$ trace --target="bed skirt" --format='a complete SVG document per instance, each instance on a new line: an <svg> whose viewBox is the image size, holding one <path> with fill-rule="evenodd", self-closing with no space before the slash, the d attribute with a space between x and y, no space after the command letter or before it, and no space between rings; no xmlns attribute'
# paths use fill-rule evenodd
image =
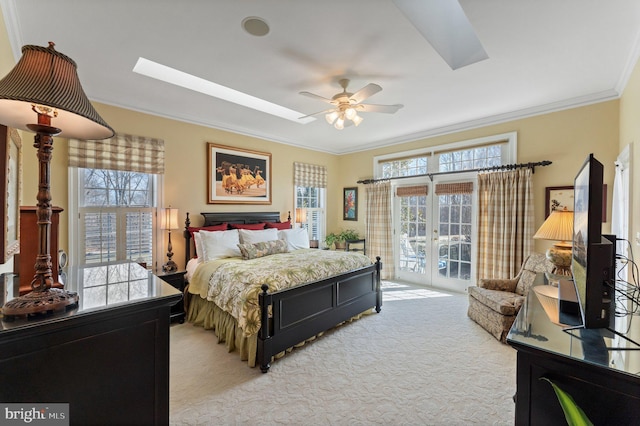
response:
<svg viewBox="0 0 640 426"><path fill-rule="evenodd" d="M212 302L206 300L197 295L190 294L185 291L185 297L188 297L187 310L186 316L187 320L195 326L200 326L208 330L213 330L218 339L218 343L225 343L226 347L229 352L238 351L241 361L246 361L250 367L256 367L257 343L257 334L249 336L245 336L242 329L238 327L236 319L228 313L224 311ZM318 337L322 336L325 332L322 332L276 355L272 360L279 358L290 352L296 347L302 346L306 343L314 340ZM337 326L359 319L364 315L367 315L375 312L372 307L363 312L340 324L336 325Z"/></svg>

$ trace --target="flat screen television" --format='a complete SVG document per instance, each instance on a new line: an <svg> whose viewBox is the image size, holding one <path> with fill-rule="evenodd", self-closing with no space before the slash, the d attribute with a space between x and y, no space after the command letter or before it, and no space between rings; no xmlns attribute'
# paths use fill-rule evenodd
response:
<svg viewBox="0 0 640 426"><path fill-rule="evenodd" d="M590 154L576 176L574 182L574 224L571 268L582 320L583 328L613 328L615 320L613 291L614 283L612 279L615 272L615 263L614 246L609 238L604 238L601 232L603 200L603 165Z"/></svg>

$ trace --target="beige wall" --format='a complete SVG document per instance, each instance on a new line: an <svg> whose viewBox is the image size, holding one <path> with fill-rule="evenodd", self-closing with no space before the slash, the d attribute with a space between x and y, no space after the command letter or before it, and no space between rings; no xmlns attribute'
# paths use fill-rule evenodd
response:
<svg viewBox="0 0 640 426"><path fill-rule="evenodd" d="M202 224L201 211L281 211L281 220L286 220L289 211L293 215L294 196L293 187L293 162L298 161L326 165L330 173L329 186L337 186L337 156L271 142L241 135L149 115L102 104L94 104L97 111L118 133L126 133L163 139L165 146L164 204L180 209L181 222L189 211L192 227ZM269 153L272 155L272 205L245 205L207 204L207 142L211 142ZM66 209L68 197L67 182L67 152L68 140L57 138L54 144L54 155L52 161L52 203ZM23 193L30 197L29 188L34 188L33 197L34 201L38 183L37 170L37 160L33 154L33 160L25 161ZM180 232L175 232L172 240L174 259L180 266L184 266L184 241ZM66 227L61 232L60 246L67 249Z"/></svg>
<svg viewBox="0 0 640 426"><path fill-rule="evenodd" d="M573 179L589 153L593 153L605 166L605 181L608 185L608 212L610 208L614 169L614 164L617 154L618 135L618 119L619 101L615 100L577 108L551 113L463 132L440 136L395 146L341 156L339 162L344 186L353 186L358 180L372 177L373 156L467 140L510 132L517 132L518 145L517 162L521 163L549 160L554 163L549 166L536 168L534 176L534 186L536 229L541 225L544 219L544 207L545 187L573 185ZM364 230L365 205L361 203L357 228ZM536 244L536 250L544 252L551 242L538 240ZM611 225L607 221L602 230L609 230ZM364 193L364 186L360 185L359 193ZM338 221L340 225L354 223ZM329 201L337 202L337 198Z"/></svg>
<svg viewBox="0 0 640 426"><path fill-rule="evenodd" d="M325 165L329 171L327 218L328 232L344 228L355 228L364 233L366 211L364 187L360 185L359 221L341 221L342 188L355 186L358 179L373 177L372 160L375 155L436 145L514 131L518 134L518 162L552 160L553 165L536 169L534 177L536 206L536 227L543 223L544 191L547 186L571 185L575 174L589 152L593 152L605 166L605 180L611 189L613 181L613 163L619 150L611 148L625 145L640 136L640 125L635 117L640 116L640 95L636 95L640 81L640 72L637 68L622 99L538 116L374 150L340 156L302 149L245 136L139 113L101 104L94 105L104 119L118 132L164 139L166 145L165 204L179 208L181 213L190 212L193 225L199 225L201 211L230 211L245 210L280 211L285 219L287 212L293 210L293 162L298 161ZM207 205L206 184L206 145L208 141L232 146L272 153L273 204L264 206ZM52 165L52 192L53 204L67 209L67 140L55 139ZM37 161L32 143L33 134L23 133L24 158L23 181L23 205L34 205L37 188ZM4 22L0 19L0 74L5 75L15 63L6 34ZM182 266L184 247L182 238L173 238L174 258ZM60 247L67 249L68 216L62 216ZM537 241L537 249L542 250L547 247L546 242ZM634 212L640 202L640 197L634 197ZM609 211L612 189L608 190ZM632 224L635 233L640 224ZM639 172L633 181L640 181Z"/></svg>
<svg viewBox="0 0 640 426"><path fill-rule="evenodd" d="M629 218L629 225L630 235L625 237L631 241L635 241L635 236L640 230L640 221L636 212L640 211L640 196L637 194L640 189L640 152L636 144L640 139L640 60L636 65L620 100L620 128L619 151L629 145L631 149L631 165L630 206L631 210Z"/></svg>

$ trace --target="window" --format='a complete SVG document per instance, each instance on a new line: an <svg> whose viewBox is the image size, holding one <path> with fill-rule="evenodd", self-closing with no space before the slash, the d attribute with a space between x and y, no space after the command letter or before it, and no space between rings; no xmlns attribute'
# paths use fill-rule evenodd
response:
<svg viewBox="0 0 640 426"><path fill-rule="evenodd" d="M295 208L305 208L307 211L307 222L301 225L306 228L308 232L310 240L316 240L323 241L325 237L325 216L324 212L326 199L327 173L325 166L294 162L294 169L295 199Z"/></svg>
<svg viewBox="0 0 640 426"><path fill-rule="evenodd" d="M384 155L374 158L374 169L375 177L379 179L399 177L409 177L431 173L460 171L498 166L515 161L517 149L516 132L492 136L403 152Z"/></svg>
<svg viewBox="0 0 640 426"><path fill-rule="evenodd" d="M439 172L453 171L457 171L498 166L502 165L502 152L500 144L485 146L474 148L455 151L442 153L439 156Z"/></svg>
<svg viewBox="0 0 640 426"><path fill-rule="evenodd" d="M516 133L498 135L396 153L388 154L374 158L375 178L392 178L391 182L394 189L392 227L394 234L395 257L394 262L396 278L458 291L465 291L474 275L476 257L475 248L477 204L477 196L474 191L477 174L473 169L488 168L508 164L514 160L517 146Z"/></svg>
<svg viewBox="0 0 640 426"><path fill-rule="evenodd" d="M309 235L309 239L323 241L325 236L325 219L324 214L325 196L325 192L324 188L308 187L304 187L296 186L296 199L295 208L304 208L307 212L306 223L301 225L306 228Z"/></svg>
<svg viewBox="0 0 640 426"><path fill-rule="evenodd" d="M77 261L82 264L130 259L134 261L153 265L154 253L153 222L155 207L156 175L138 172L77 168L78 194L79 242Z"/></svg>
<svg viewBox="0 0 640 426"><path fill-rule="evenodd" d="M382 173L381 178L387 178L405 176L413 176L427 173L427 163L428 158L425 154L417 157L383 162L381 164Z"/></svg>
<svg viewBox="0 0 640 426"><path fill-rule="evenodd" d="M69 227L70 263L79 265L120 260L129 260L146 264L149 268L156 265L154 253L162 253L161 236L154 226L156 207L162 205L162 184L164 169L164 140L125 134L117 134L111 138L103 140L69 140L69 217L71 222Z"/></svg>

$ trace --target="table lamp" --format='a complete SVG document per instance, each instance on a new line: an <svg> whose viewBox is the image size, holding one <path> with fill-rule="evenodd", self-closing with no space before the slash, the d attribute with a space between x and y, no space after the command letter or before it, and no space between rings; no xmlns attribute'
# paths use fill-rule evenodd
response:
<svg viewBox="0 0 640 426"><path fill-rule="evenodd" d="M565 208L562 210L554 210L551 213L532 238L559 241L546 251L546 255L549 260L555 267L553 273L560 275L571 276L571 269L570 271L572 253L573 225L574 213Z"/></svg>
<svg viewBox="0 0 640 426"><path fill-rule="evenodd" d="M168 261L162 266L163 272L173 272L177 271L177 264L172 260L173 252L172 254L171 231L173 229L179 229L178 216L178 209L171 207L163 209L161 216L161 230L168 230L168 242L167 255Z"/></svg>
<svg viewBox="0 0 640 426"><path fill-rule="evenodd" d="M295 222L301 225L299 226L302 227L302 223L303 224L307 222L307 210L304 208L296 208L295 213Z"/></svg>
<svg viewBox="0 0 640 426"><path fill-rule="evenodd" d="M35 262L35 275L31 284L32 292L6 302L2 310L5 316L26 316L39 313L61 310L78 302L77 293L51 287L53 282L50 242L52 207L50 185L50 163L53 147L53 136L80 139L104 139L114 136L114 131L97 113L84 93L77 75L77 66L73 60L54 49L54 43L50 42L48 47L26 45L22 47L22 56L16 65L0 82L0 123L6 126L35 133L34 142L39 162L39 189L37 194L38 242L38 252Z"/></svg>

